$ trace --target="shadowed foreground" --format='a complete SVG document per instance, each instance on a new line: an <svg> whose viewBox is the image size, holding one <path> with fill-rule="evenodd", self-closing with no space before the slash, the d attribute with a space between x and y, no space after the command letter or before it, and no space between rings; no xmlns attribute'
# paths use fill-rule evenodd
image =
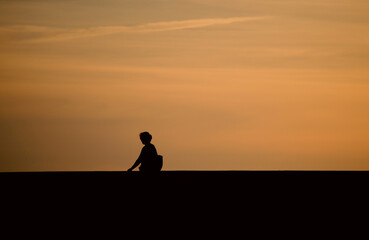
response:
<svg viewBox="0 0 369 240"><path fill-rule="evenodd" d="M304 196L310 198L328 196L343 197L348 194L354 197L364 193L369 179L369 172L361 171L164 171L150 175L139 172L28 172L0 173L1 182L7 191L19 194L37 193L42 195L54 192L66 196L73 194L74 196L107 194L126 199L137 194L153 193L158 198L180 194L188 197L195 196L200 196L204 197L215 196L227 198L241 196L249 199L256 198L264 199L271 197L272 199Z"/></svg>
<svg viewBox="0 0 369 240"><path fill-rule="evenodd" d="M369 201L367 190L369 172L283 171L164 171L153 175L145 175L139 172L60 172L0 173L2 207L9 212L6 218L9 223L23 221L26 226L30 224L55 226L54 221L62 221L61 226L65 226L65 222L73 222L78 226L83 223L113 221L122 232L131 231L131 227L138 227L142 233L142 226L154 226L160 235L168 229L176 229L177 233L205 231L216 234L220 228L228 234L232 228L243 232L246 226L248 232L255 226L262 226L263 232L272 227L276 229L287 228L298 229L303 233L327 229L327 223L342 223L342 219L350 220L359 219L355 214L361 214ZM42 224L38 223L36 219L43 219ZM337 225L333 224L336 230Z"/></svg>

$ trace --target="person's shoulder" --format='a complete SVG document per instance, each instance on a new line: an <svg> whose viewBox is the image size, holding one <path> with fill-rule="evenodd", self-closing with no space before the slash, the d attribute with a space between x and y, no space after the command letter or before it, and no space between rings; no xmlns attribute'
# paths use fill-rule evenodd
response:
<svg viewBox="0 0 369 240"><path fill-rule="evenodd" d="M144 144L143 149L151 149L156 147L154 145L150 143L150 144L145 145Z"/></svg>
<svg viewBox="0 0 369 240"><path fill-rule="evenodd" d="M145 149L152 150L156 149L154 145L150 143L151 144L149 144L144 147L148 147Z"/></svg>
<svg viewBox="0 0 369 240"><path fill-rule="evenodd" d="M151 143L147 145L147 148L155 148L154 144Z"/></svg>

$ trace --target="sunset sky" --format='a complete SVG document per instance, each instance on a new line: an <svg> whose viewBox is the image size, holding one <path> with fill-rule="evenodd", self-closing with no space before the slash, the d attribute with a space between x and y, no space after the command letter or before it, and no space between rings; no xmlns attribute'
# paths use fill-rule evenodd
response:
<svg viewBox="0 0 369 240"><path fill-rule="evenodd" d="M128 169L137 158L142 147L138 137L140 132L149 131L153 136L152 142L164 159L164 170L369 170L369 0L71 0L0 0L0 171L115 171Z"/></svg>

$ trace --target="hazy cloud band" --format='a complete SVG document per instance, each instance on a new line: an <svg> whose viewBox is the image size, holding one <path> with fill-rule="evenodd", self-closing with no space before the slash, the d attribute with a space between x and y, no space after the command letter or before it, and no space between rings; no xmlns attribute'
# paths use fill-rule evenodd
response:
<svg viewBox="0 0 369 240"><path fill-rule="evenodd" d="M238 22L255 21L264 19L267 17L234 17L232 18L222 18L200 19L195 19L180 21L156 22L133 26L110 26L94 27L78 29L60 28L40 26L24 25L26 26L10 26L0 27L0 38L12 41L27 43L62 41L80 38L100 36L121 33L138 33L157 32L206 27L208 26L224 24L229 24Z"/></svg>

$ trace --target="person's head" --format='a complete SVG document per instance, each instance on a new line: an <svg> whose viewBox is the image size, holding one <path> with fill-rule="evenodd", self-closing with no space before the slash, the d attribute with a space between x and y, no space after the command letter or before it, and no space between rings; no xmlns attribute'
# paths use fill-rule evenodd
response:
<svg viewBox="0 0 369 240"><path fill-rule="evenodd" d="M141 134L140 132L140 138L143 144L145 144L145 145L150 143L152 138L153 137L149 134L151 133L146 132L142 132Z"/></svg>

